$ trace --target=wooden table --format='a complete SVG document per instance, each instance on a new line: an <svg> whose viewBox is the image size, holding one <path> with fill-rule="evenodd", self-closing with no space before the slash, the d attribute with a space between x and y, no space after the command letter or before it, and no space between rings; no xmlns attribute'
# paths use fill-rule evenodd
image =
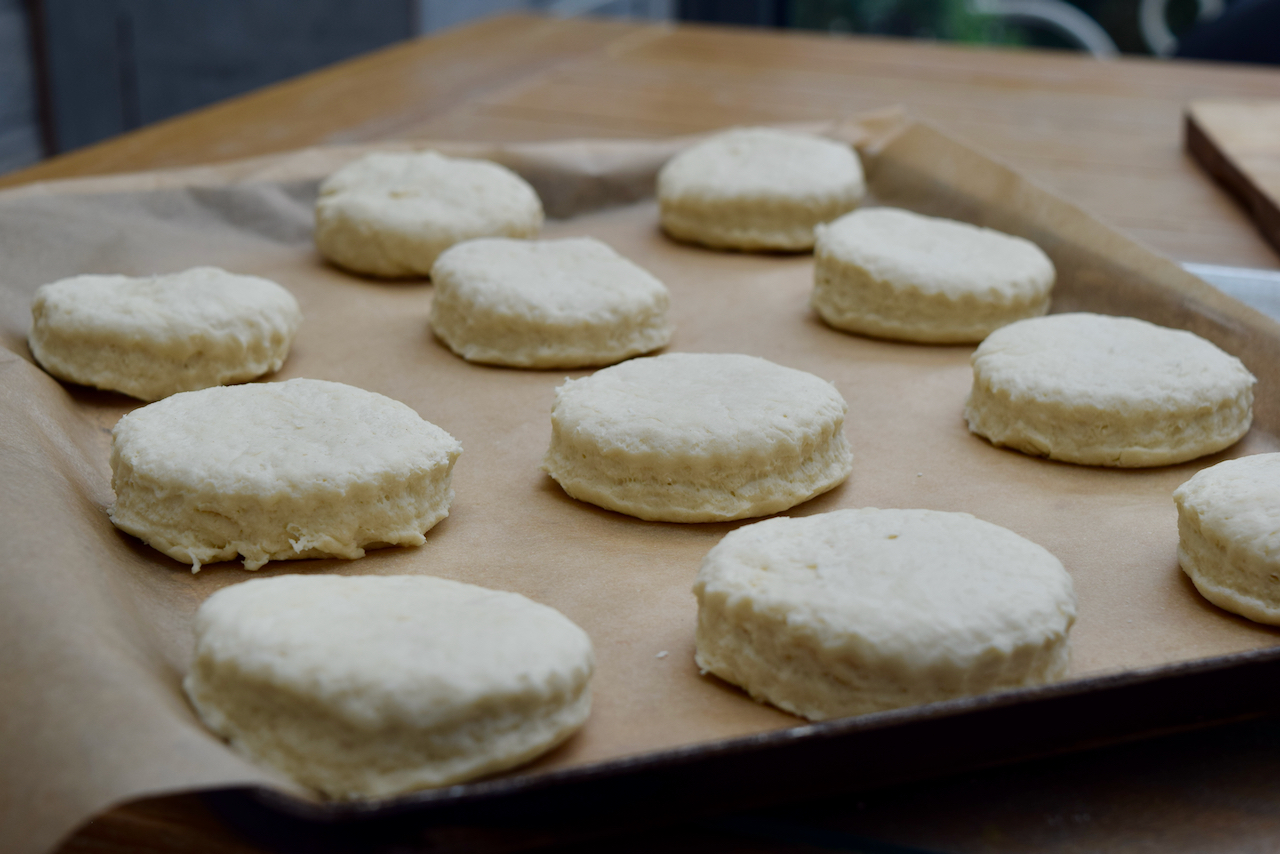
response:
<svg viewBox="0 0 1280 854"><path fill-rule="evenodd" d="M572 137L642 137L699 131L734 124L824 119L897 104L999 158L1150 247L1184 261L1280 269L1280 257L1262 240L1237 204L1197 169L1181 148L1181 115L1187 101L1206 97L1280 98L1280 70L1131 59L1100 62L1075 54L981 49L889 40L592 20L550 20L512 15L392 48L132 133L0 178L0 186L80 175L203 163L320 144L402 138L521 140ZM867 838L944 851L1223 850L1270 849L1280 833L1280 721L1265 720L952 778L761 815L736 817L558 850L673 851L855 850ZM243 852L259 850L239 842L192 796L175 796L117 809L79 831L63 852ZM505 838L488 850L512 850L528 840Z"/></svg>

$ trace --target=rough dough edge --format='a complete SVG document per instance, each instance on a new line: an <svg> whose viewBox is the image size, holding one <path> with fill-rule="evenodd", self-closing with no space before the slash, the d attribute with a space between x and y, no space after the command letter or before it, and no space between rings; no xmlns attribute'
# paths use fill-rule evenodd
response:
<svg viewBox="0 0 1280 854"><path fill-rule="evenodd" d="M695 661L704 675L708 673L744 691L754 700L812 721L832 720L1055 683L1068 675L1071 658L1070 631L1078 616L1074 586L1061 561L1044 547L1008 529L964 513L868 508L852 508L808 517L781 517L748 525L729 533L706 554L693 586L698 602ZM998 671L983 673L979 667L964 669L951 662L951 675L958 675L959 690L939 691L933 683L935 696L923 700L911 696L906 684L892 677L893 666L886 669L878 648L863 638L871 650L851 655L858 666L851 669L848 658L827 665L813 659L812 650L825 648L821 640L800 631L800 656L793 645L774 643L770 628L779 624L778 614L767 614L758 603L722 581L710 592L705 572L721 543L749 528L800 519L811 520L836 514L886 512L962 516L1022 541L1052 559L1067 582L1070 604L1062 631L1046 631L1039 645L1033 640L1018 647ZM806 681L834 682L853 689L837 711L819 709L824 691L803 690ZM923 671L929 683L938 679L941 662ZM1023 673L1004 672L1021 657ZM975 674L986 676L986 684L972 685ZM869 678L859 691L853 682L868 674ZM991 663L985 653L974 664ZM760 644L761 636L771 643Z"/></svg>

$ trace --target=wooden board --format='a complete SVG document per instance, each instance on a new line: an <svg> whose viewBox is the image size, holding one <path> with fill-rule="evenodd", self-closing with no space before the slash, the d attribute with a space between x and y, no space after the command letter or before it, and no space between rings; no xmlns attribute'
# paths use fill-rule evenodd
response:
<svg viewBox="0 0 1280 854"><path fill-rule="evenodd" d="M1201 100L1192 102L1187 109L1185 124L1185 143L1188 151L1210 174L1241 200L1264 237L1280 251L1280 100Z"/></svg>

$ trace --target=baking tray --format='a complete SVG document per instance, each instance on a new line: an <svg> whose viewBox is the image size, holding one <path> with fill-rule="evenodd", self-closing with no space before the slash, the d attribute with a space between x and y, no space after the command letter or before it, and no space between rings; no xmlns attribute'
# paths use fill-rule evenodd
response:
<svg viewBox="0 0 1280 854"><path fill-rule="evenodd" d="M827 128L830 134L860 143L875 201L984 224L1037 241L1058 265L1054 310L1096 310L1191 329L1241 357L1258 377L1254 430L1238 446L1194 463L1136 473L1068 466L995 449L968 434L960 416L971 348L904 345L843 335L821 325L805 307L811 262L807 256L723 254L671 243L658 232L651 194L655 169L687 140L445 147L500 159L530 177L554 216L545 235L597 234L657 274L671 286L678 331L670 349L750 352L833 379L852 404L848 429L857 456L851 482L790 512L799 515L851 506L913 506L969 511L1028 536L1063 557L1081 596L1073 676L1064 683L819 724L804 724L696 671L691 660L694 605L689 589L701 554L736 524L686 526L645 523L571 501L535 468L548 434L551 391L569 372L517 372L467 365L431 339L424 328L430 285L364 281L322 265L308 244L315 179L358 151L320 150L230 166L67 183L0 193L0 295L7 374L3 400L4 534L32 572L5 571L0 629L37 640L0 646L0 684L15 698L13 732L38 713L50 738L3 744L36 779L4 779L2 808L37 812L54 791L75 807L46 821L62 831L108 804L164 791L201 790L234 825L277 848L336 850L438 844L483 832L501 846L861 788L1265 712L1277 706L1280 634L1208 606L1177 570L1172 487L1223 457L1280 449L1280 327L987 158L921 123L871 116ZM263 572L428 572L520 591L563 610L591 632L600 654L596 711L584 732L543 760L510 775L372 804L322 803L227 751L195 722L177 687L190 652L190 615L205 595L247 576L231 564L208 566L198 576L110 527L101 511L111 499L105 464L109 427L135 403L110 394L60 386L31 366L22 339L29 292L43 280L90 270L141 273L217 262L273 277L298 293L307 318L281 378L304 375L350 382L404 400L463 440L453 513L419 549L380 550L357 562L272 563ZM98 772L86 783L70 758L87 749Z"/></svg>

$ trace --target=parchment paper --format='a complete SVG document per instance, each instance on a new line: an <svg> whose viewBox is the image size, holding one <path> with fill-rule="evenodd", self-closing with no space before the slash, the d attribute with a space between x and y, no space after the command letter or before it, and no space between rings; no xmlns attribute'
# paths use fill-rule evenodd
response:
<svg viewBox="0 0 1280 854"><path fill-rule="evenodd" d="M137 400L58 383L33 364L25 344L31 294L43 282L86 272L150 274L209 264L275 279L298 296L305 318L291 356L274 380L305 376L345 382L400 399L462 441L453 509L420 548L376 550L360 561L273 562L258 573L428 573L522 593L558 608L590 633L599 654L592 719L572 741L519 774L564 767L799 724L711 677L699 677L692 655L696 605L689 589L703 553L737 524L651 524L570 500L538 467L547 443L553 388L585 371L523 371L471 365L452 355L427 332L430 283L365 281L324 265L310 245L315 180L364 149L325 149L222 166L28 187L0 194L0 571L0 826L9 852L41 852L101 809L143 795L244 784L273 786L308 797L277 775L243 761L197 723L179 688L190 655L192 614L206 595L250 577L236 562L206 566L198 575L110 526L109 429ZM851 405L846 429L857 458L847 484L790 512L800 515L858 506L960 509L1014 530L1058 554L1075 580L1081 614L1072 636L1074 677L1276 645L1278 632L1221 612L1201 599L1177 569L1173 487L1219 459L1278 449L1280 328L1002 167L929 128L887 113L840 124L829 132L860 143L877 201L980 222L1033 238L1049 252L1060 270L1054 310L1096 309L1193 329L1242 357L1260 379L1254 431L1228 452L1180 466L1126 472L1057 464L994 448L968 433L960 412L970 384L969 348L886 343L832 331L810 313L811 256L720 253L678 244L659 234L651 193L654 170L686 140L441 147L500 159L532 179L554 215L545 237L594 234L668 283L677 330L669 350L750 353L833 380Z"/></svg>

